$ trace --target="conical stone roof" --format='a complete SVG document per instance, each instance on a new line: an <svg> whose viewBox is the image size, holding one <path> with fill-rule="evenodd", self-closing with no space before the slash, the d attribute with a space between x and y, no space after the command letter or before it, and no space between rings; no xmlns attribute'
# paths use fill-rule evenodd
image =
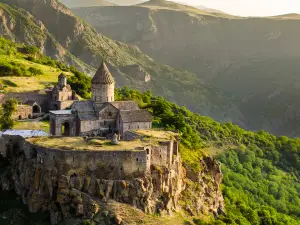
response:
<svg viewBox="0 0 300 225"><path fill-rule="evenodd" d="M96 73L92 79L92 83L95 84L113 84L114 82L114 80L112 76L105 63L103 61Z"/></svg>

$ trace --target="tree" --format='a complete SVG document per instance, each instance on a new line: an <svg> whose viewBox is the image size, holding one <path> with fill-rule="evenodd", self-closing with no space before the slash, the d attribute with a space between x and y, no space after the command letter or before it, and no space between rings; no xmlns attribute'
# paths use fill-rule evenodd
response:
<svg viewBox="0 0 300 225"><path fill-rule="evenodd" d="M27 70L32 74L30 75L41 75L44 73L39 69L37 69L33 67L31 67Z"/></svg>
<svg viewBox="0 0 300 225"><path fill-rule="evenodd" d="M13 118L12 120L12 115L17 109L17 103L18 103L16 99L7 99L2 105L1 113L0 118L0 125L1 129L10 129L13 127L14 123Z"/></svg>
<svg viewBox="0 0 300 225"><path fill-rule="evenodd" d="M35 55L39 53L39 49L35 46L25 46L23 49L24 53L26 54Z"/></svg>

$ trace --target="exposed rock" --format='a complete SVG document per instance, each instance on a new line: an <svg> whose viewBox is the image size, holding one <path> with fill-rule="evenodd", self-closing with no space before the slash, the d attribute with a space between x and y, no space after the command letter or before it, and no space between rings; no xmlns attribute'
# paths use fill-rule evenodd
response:
<svg viewBox="0 0 300 225"><path fill-rule="evenodd" d="M199 162L201 170L196 172L188 168L184 168L179 156L174 159L172 165L166 166L157 166L151 165L150 170L145 176L138 178L133 178L125 180L112 180L98 179L92 176L88 176L88 172L83 176L75 174L69 175L58 173L58 169L54 167L52 168L40 163L34 157L28 158L16 151L18 155L8 154L11 156L10 163L0 176L1 186L4 191L13 188L18 195L22 196L23 202L27 204L30 212L49 211L50 213L51 224L56 224L65 219L75 216L91 219L99 213L108 216L108 212L99 212L99 201L105 202L112 200L131 205L147 213L169 214L178 208L179 202L189 202L189 205L183 205L183 208L191 215L205 214L212 213L216 215L224 213L224 206L222 194L219 186L222 180L222 175L219 163L213 158L205 158ZM117 216L113 219L116 224L122 224L122 218Z"/></svg>

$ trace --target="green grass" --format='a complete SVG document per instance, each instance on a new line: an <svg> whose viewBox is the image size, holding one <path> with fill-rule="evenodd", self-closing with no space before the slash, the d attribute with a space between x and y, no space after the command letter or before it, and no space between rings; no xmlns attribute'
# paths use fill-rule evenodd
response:
<svg viewBox="0 0 300 225"><path fill-rule="evenodd" d="M41 121L31 121L27 122L28 121L24 122L16 122L14 125L13 129L20 130L42 130L46 132L49 132L50 130L50 126L49 122Z"/></svg>
<svg viewBox="0 0 300 225"><path fill-rule="evenodd" d="M28 69L31 67L42 71L43 73L42 75L28 76L28 74L24 74L24 76L16 76L12 75L6 76L0 76L0 83L2 83L5 92L24 92L38 90L42 90L52 85L57 82L58 76L62 71L60 69L44 65L26 60L27 56L16 51L17 46L10 46L15 43L8 42L6 43L1 43L0 50L0 65L11 64L16 64L14 65L25 67L23 68ZM12 50L14 53L11 55L6 55L6 49ZM4 39L1 39L2 42L5 42ZM71 73L66 73L67 75L71 75Z"/></svg>

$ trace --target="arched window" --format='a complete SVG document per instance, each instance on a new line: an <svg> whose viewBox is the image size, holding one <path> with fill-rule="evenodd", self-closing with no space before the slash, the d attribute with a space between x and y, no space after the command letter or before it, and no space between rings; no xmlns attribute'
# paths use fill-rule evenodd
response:
<svg viewBox="0 0 300 225"><path fill-rule="evenodd" d="M112 116L112 112L108 112L108 116L111 117Z"/></svg>
<svg viewBox="0 0 300 225"><path fill-rule="evenodd" d="M147 148L146 150L147 154L150 154L150 150Z"/></svg>

